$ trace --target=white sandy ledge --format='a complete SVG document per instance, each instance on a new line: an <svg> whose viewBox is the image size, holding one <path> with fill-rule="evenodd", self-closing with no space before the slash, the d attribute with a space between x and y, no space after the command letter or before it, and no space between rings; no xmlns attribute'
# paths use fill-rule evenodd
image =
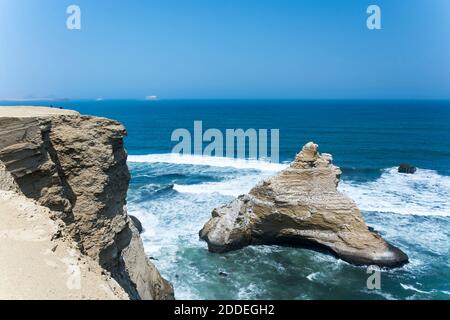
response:
<svg viewBox="0 0 450 320"><path fill-rule="evenodd" d="M34 201L11 191L0 191L0 300L7 299L32 299L57 300L99 299L103 300L122 299L128 299L127 293L108 275L104 273L98 263L87 257L80 254L73 241L63 238L52 240L53 235L58 231L58 223L51 219L52 214L50 210L39 205Z"/></svg>
<svg viewBox="0 0 450 320"><path fill-rule="evenodd" d="M17 117L21 118L34 117L41 117L57 115L78 115L79 113L75 111L66 109L53 108L36 106L0 106L0 117L13 117L17 118Z"/></svg>

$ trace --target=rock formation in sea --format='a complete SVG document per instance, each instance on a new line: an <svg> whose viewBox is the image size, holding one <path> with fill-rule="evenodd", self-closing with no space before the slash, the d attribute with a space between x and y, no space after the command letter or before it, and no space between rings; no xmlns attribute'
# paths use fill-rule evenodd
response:
<svg viewBox="0 0 450 320"><path fill-rule="evenodd" d="M200 237L207 242L210 251L221 253L242 248L249 245L276 244L298 246L328 252L350 263L358 265L376 265L386 267L398 267L408 262L408 257L404 252L385 241L378 233L369 229L355 203L337 190L342 170L332 164L332 156L328 154L319 154L317 145L311 142L306 144L289 167L277 175L262 182L252 189L249 194L240 196L229 204L213 210L212 217L200 232Z"/></svg>
<svg viewBox="0 0 450 320"><path fill-rule="evenodd" d="M407 164L400 164L399 169L398 167L398 171L399 173L414 174L417 170L417 168L411 165Z"/></svg>
<svg viewBox="0 0 450 320"><path fill-rule="evenodd" d="M1 107L0 112L0 190L12 190L22 194L57 213L55 218L64 222L60 237L66 234L76 241L81 252L98 262L122 287L132 299L173 299L173 288L161 275L145 255L142 241L135 225L126 212L126 197L130 176L126 161L127 155L122 142L127 130L119 123L108 119L81 115L72 111L45 108Z"/></svg>

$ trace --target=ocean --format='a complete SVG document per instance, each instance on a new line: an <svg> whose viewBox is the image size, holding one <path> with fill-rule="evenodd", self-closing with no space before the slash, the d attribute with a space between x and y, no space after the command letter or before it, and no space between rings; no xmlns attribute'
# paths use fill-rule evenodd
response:
<svg viewBox="0 0 450 320"><path fill-rule="evenodd" d="M161 272L174 286L176 299L450 299L450 101L330 101L260 100L86 101L58 101L33 103L39 105L51 105L74 109L82 113L113 118L124 123L128 131L126 142L132 179L128 196L128 212L142 220L145 231L142 236L147 254ZM381 270L381 290L368 290L366 283L368 276L366 268L351 265L328 255L300 248L273 246L250 247L226 254L208 253L206 243L199 240L198 232L209 218L213 208L227 203L236 196L247 192L259 181L286 167L309 140L319 144L321 152L333 154L335 164L341 167L343 174L339 189L358 204L368 225L380 232L384 238L399 247L409 255L411 262L402 268ZM195 120L202 120L204 128L233 129L280 129L280 163L270 163L265 160L190 157L182 158L169 155L176 142L171 142L171 133L179 127L192 131ZM419 168L415 175L398 174L397 168L400 163L409 163Z"/></svg>

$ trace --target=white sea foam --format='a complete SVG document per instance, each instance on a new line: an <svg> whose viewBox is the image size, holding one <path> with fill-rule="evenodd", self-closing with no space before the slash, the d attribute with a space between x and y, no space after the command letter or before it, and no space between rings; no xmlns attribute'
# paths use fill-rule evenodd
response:
<svg viewBox="0 0 450 320"><path fill-rule="evenodd" d="M149 256L160 257L164 255L164 261L167 265L164 267L169 267L171 262L175 263L175 259L180 241L186 246L199 246L198 231L210 217L212 208L220 206L228 201L226 197L209 194L195 195L185 195L181 194L176 196L169 201L164 198L154 199L140 203L128 203L128 213L138 218L143 224L145 231L142 235L146 251ZM159 266L162 261L156 262ZM205 245L202 241L200 245Z"/></svg>
<svg viewBox="0 0 450 320"><path fill-rule="evenodd" d="M420 169L414 174L401 174L397 172L397 168L384 169L380 178L374 181L364 183L347 181L342 181L338 189L355 201L361 210L413 215L434 216L450 216L450 177L439 175L436 171Z"/></svg>
<svg viewBox="0 0 450 320"><path fill-rule="evenodd" d="M238 159L223 157L217 157L193 155L184 155L172 153L167 154L160 154L138 155L131 155L127 158L129 162L140 163L168 163L173 164L196 165L200 165L216 167L230 167L238 169L253 169L263 171L277 172L286 168L287 164L274 163L262 160L254 160Z"/></svg>
<svg viewBox="0 0 450 320"><path fill-rule="evenodd" d="M173 189L181 193L202 194L215 194L215 193L227 196L236 197L240 195L248 193L257 183L270 176L271 174L267 172L261 172L260 174L248 175L244 175L238 178L217 182L210 182L191 185L181 185L175 184Z"/></svg>
<svg viewBox="0 0 450 320"><path fill-rule="evenodd" d="M238 292L237 293L237 299L240 300L249 300L256 299L256 297L260 294L262 294L262 291L260 287L258 287L258 285L252 283L252 284L247 285L249 286L239 288Z"/></svg>
<svg viewBox="0 0 450 320"><path fill-rule="evenodd" d="M306 278L310 281L318 280L317 279L317 278L320 274L320 272L317 272L309 274Z"/></svg>
<svg viewBox="0 0 450 320"><path fill-rule="evenodd" d="M429 294L430 292L423 291L418 289L413 286L409 285L407 285L400 283L400 284L403 289L413 291L424 294Z"/></svg>

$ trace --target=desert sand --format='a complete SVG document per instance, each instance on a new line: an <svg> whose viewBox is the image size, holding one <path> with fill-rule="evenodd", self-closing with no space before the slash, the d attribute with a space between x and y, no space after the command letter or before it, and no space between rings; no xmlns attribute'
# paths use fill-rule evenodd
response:
<svg viewBox="0 0 450 320"><path fill-rule="evenodd" d="M57 237L59 227L57 222L51 219L52 212L48 209L25 197L9 191L0 191L0 257L1 261L0 274L0 299L43 299L47 300L86 299L127 299L128 295L124 291L112 278L103 271L97 263L88 257L80 255L74 242L65 237Z"/></svg>

